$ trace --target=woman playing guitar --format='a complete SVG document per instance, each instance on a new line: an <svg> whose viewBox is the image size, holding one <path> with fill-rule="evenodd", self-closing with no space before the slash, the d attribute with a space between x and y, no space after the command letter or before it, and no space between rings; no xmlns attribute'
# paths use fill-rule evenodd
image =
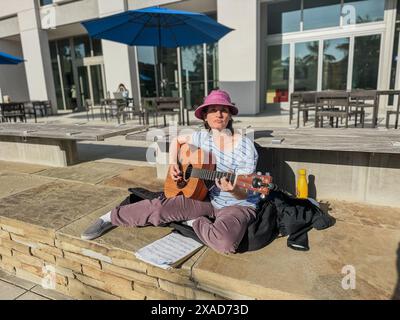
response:
<svg viewBox="0 0 400 320"><path fill-rule="evenodd" d="M82 238L91 240L101 235L106 231L114 226L157 226L176 221L188 221L199 238L210 247L219 252L228 253L234 253L241 241L247 229L249 223L256 217L256 207L260 197L242 190L236 184L236 179L229 179L238 175L246 175L253 174L256 169L258 155L253 142L246 137L235 133L232 126L232 115L238 115L238 110L231 100L227 92L220 90L214 90L205 99L204 103L194 112L197 118L203 120L206 130L196 131L192 135L180 136L170 143L170 167L169 174L171 179L178 184L185 179L177 160L180 146L184 144L192 145L201 149L212 155L217 172L231 173L224 177L220 175L214 180L215 184L208 189L209 201L202 201L188 198L181 194L174 197L163 199L144 200L133 204L116 208L98 220L82 234Z"/></svg>

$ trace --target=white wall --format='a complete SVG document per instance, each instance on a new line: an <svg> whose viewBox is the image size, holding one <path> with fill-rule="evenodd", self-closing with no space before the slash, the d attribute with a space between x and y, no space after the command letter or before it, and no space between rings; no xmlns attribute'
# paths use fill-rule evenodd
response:
<svg viewBox="0 0 400 320"><path fill-rule="evenodd" d="M188 1L182 1L175 4L173 4L167 5L168 8L173 9L186 11L197 12L210 12L217 11L217 0L200 0L202 1L194 0L190 0Z"/></svg>
<svg viewBox="0 0 400 320"><path fill-rule="evenodd" d="M179 0L127 0L129 10L133 10L150 7L156 6L160 6L172 3L179 2L183 2Z"/></svg>
<svg viewBox="0 0 400 320"><path fill-rule="evenodd" d="M38 0L19 0L15 1L5 0L0 0L0 18L3 17L11 16L12 15L16 15L18 12L26 10L32 7L33 6L33 2Z"/></svg>
<svg viewBox="0 0 400 320"><path fill-rule="evenodd" d="M220 87L230 93L233 100L239 108L241 114L255 114L259 112L260 108L260 44L259 40L260 24L260 19L259 0L217 0L218 18L218 22L236 30L234 30L219 41L219 73Z"/></svg>
<svg viewBox="0 0 400 320"><path fill-rule="evenodd" d="M0 65L0 87L3 95L8 95L14 101L24 101L29 100L29 94L28 90L24 63L17 65ZM4 40L0 40L0 51L16 56L22 57L22 50L20 42Z"/></svg>
<svg viewBox="0 0 400 320"><path fill-rule="evenodd" d="M18 21L19 21L21 41L24 57L27 61L25 62L26 74L30 99L31 100L51 100L53 109L53 112L57 112L57 103L54 84L50 53L47 32L42 30L40 27L40 19L38 7L36 2L32 2L32 7L29 9L18 13Z"/></svg>
<svg viewBox="0 0 400 320"><path fill-rule="evenodd" d="M56 27L61 26L79 22L100 17L99 16L98 0L80 0L66 3L62 5L53 4L52 6L46 6L41 8L40 11L41 20L46 21L46 17L50 14L55 14L54 20Z"/></svg>

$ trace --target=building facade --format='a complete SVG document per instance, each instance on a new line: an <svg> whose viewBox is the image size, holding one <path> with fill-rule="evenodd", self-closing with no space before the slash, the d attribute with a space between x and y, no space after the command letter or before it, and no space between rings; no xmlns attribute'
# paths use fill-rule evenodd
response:
<svg viewBox="0 0 400 320"><path fill-rule="evenodd" d="M185 106L197 106L211 89L218 87L230 92L234 101L241 109L241 113L253 115L263 111L276 111L288 106L290 93L294 91L337 89L341 90L364 89L391 89L400 87L399 68L397 61L399 46L399 0L305 0L275 1L249 0L187 0L183 1L159 0L26 0L14 1L0 0L0 51L25 57L26 62L18 66L0 66L0 88L3 95L9 95L13 101L38 100L51 100L55 110L80 109L87 99L97 104L105 97L113 94L121 83L127 87L136 102L142 98L160 95L183 97ZM132 10L158 5L181 10L202 12L235 30L216 43L173 49L146 47L132 47L108 41L90 39L80 22L128 10Z"/></svg>

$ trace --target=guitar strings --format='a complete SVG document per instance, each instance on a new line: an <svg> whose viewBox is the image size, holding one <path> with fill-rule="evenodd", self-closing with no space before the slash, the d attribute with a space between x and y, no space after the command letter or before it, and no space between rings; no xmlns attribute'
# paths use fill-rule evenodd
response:
<svg viewBox="0 0 400 320"><path fill-rule="evenodd" d="M190 172L188 172L189 177L197 178L205 180L214 180L217 178L227 177L228 181L232 183L235 181L236 175L233 173L227 173L203 169L199 169L190 167L188 170L190 169Z"/></svg>

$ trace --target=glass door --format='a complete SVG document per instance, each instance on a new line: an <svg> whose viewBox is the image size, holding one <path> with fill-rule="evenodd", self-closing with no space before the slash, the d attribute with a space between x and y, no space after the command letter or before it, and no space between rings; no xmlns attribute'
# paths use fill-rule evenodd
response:
<svg viewBox="0 0 400 320"><path fill-rule="evenodd" d="M60 63L62 72L62 89L64 94L65 104L66 109L72 110L78 107L77 100L77 89L74 80L73 64L73 60L71 46L69 39L59 41L58 46L60 59Z"/></svg>
<svg viewBox="0 0 400 320"><path fill-rule="evenodd" d="M104 75L104 66L100 64L95 65L85 65L77 67L80 93L80 102L83 107L86 100L90 100L93 105L99 105L101 101L105 96Z"/></svg>
<svg viewBox="0 0 400 320"><path fill-rule="evenodd" d="M268 46L267 51L267 87L266 100L267 104L279 104L283 102L288 102L289 98L289 90L290 46L289 44L281 44L277 45Z"/></svg>
<svg viewBox="0 0 400 320"><path fill-rule="evenodd" d="M369 35L355 35L347 37L322 39L310 41L294 41L282 44L272 44L267 46L267 70L266 99L267 107L274 108L276 103L285 108L288 104L291 92L302 91L341 90L364 89L376 89L378 84L381 40L382 36L377 34Z"/></svg>
<svg viewBox="0 0 400 320"><path fill-rule="evenodd" d="M179 97L179 88L178 71L177 50L174 48L156 48L159 52L160 58L159 58L161 63L159 64L160 68L158 71L160 75L159 79L160 95L167 97Z"/></svg>
<svg viewBox="0 0 400 320"><path fill-rule="evenodd" d="M102 99L106 98L105 97L105 91L103 75L103 65L93 65L89 67L90 69L90 76L92 92L92 99L93 105L99 105Z"/></svg>
<svg viewBox="0 0 400 320"><path fill-rule="evenodd" d="M181 47L182 78L182 82L184 102L185 106L191 109L195 105L200 105L202 102L205 94L204 67L204 50L203 45L197 45L199 46Z"/></svg>
<svg viewBox="0 0 400 320"><path fill-rule="evenodd" d="M316 91L317 89L318 68L319 50L319 41L313 41L309 42L295 43L295 68L294 87L294 91Z"/></svg>
<svg viewBox="0 0 400 320"><path fill-rule="evenodd" d="M90 89L90 85L89 81L88 72L87 66L80 66L77 68L78 72L78 76L80 96L80 104L81 106L85 106L85 102L87 99L91 99Z"/></svg>
<svg viewBox="0 0 400 320"><path fill-rule="evenodd" d="M348 76L349 54L349 38L341 38L339 39L332 39L324 41L323 50L323 64L322 87L323 90L346 90L348 86L347 83Z"/></svg>

